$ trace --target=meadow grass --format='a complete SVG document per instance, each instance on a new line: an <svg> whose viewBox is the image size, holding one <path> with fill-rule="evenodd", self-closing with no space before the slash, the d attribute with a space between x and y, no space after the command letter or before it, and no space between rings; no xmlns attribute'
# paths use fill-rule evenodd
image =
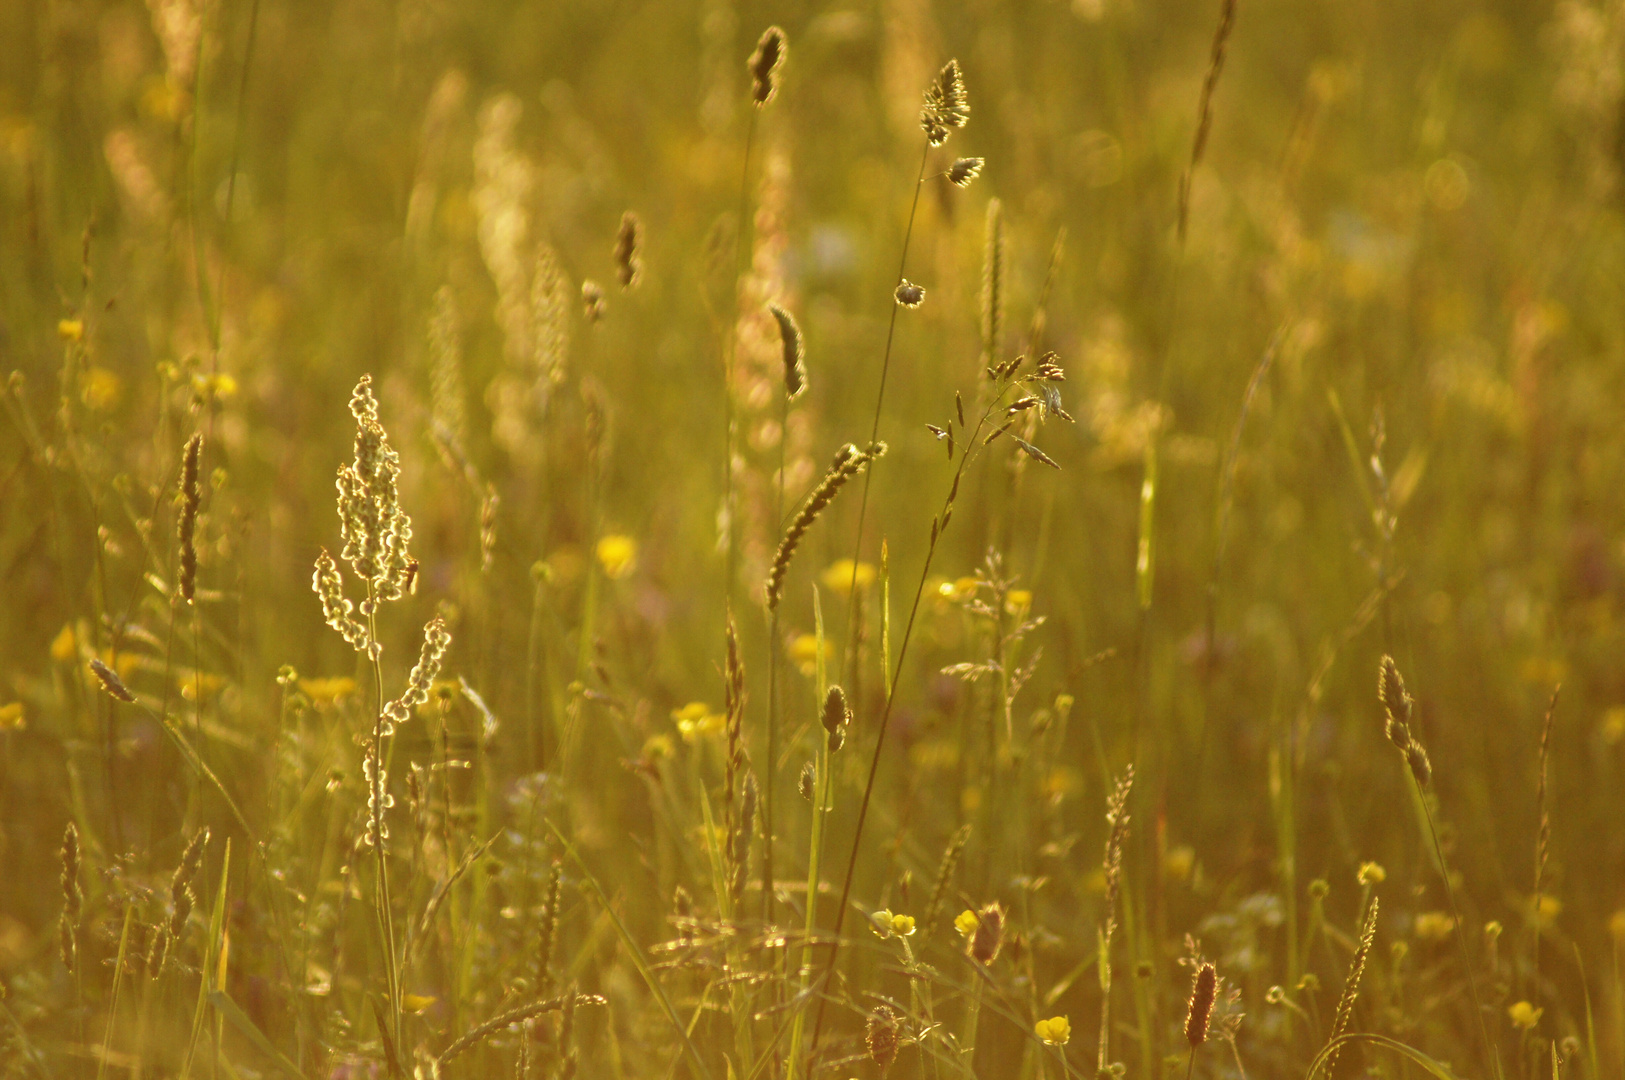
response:
<svg viewBox="0 0 1625 1080"><path fill-rule="evenodd" d="M1536 5L1382 1L1338 8L1104 0L510 1L482 5L98 0L0 7L0 583L0 1074L39 1077L954 1078L1605 1077L1625 1075L1625 842L1618 821L1625 736L1625 477L1621 11L1599 0Z"/></svg>

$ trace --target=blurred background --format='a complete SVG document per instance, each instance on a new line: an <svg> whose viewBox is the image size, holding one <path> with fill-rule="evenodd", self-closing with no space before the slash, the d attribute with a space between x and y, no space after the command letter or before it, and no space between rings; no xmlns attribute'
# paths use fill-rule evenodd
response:
<svg viewBox="0 0 1625 1080"><path fill-rule="evenodd" d="M1101 1010L1095 951L1109 778L1135 762L1114 1058L1151 1077L1182 1045L1188 931L1243 993L1240 1051L1203 1057L1199 1069L1299 1076L1326 1035L1361 921L1361 863L1385 867L1381 921L1357 1020L1480 1076L1489 1072L1420 799L1383 733L1374 672L1384 652L1404 671L1433 768L1433 809L1489 1038L1518 1073L1557 1045L1588 1076L1625 1070L1622 670L1625 282L1625 8L1613 0L1319 4L1239 0L1200 163L1190 160L1221 5L1160 0L541 0L460 4L430 0L10 0L0 24L0 370L8 375L0 448L0 958L7 1062L37 1076L108 1063L169 1076L186 1041L196 974L116 1003L123 927L157 919L188 836L212 827L192 928L201 942L224 873L231 899L217 916L237 946L220 984L310 1076L377 1053L364 987L369 931L346 873L367 800L359 763L370 671L323 621L308 584L319 549L340 547L332 476L351 456L350 390L371 373L413 524L416 592L379 616L387 681L404 681L429 616L443 614L455 639L431 701L399 732L393 776L407 905L495 834L419 984L414 1046L509 1001L557 846L539 816L561 825L646 946L669 937L673 888L709 893L700 797L721 778L723 623L731 594L749 679L745 729L755 772L776 794L777 874L804 884L808 810L793 792L818 730L816 586L834 681L845 681L856 713L847 753L835 759L825 882L843 866L882 712L882 538L893 662L917 583L925 597L903 666L852 896L862 908L923 909L949 837L972 825L946 914L1002 897L1020 950L1010 994L1089 1033ZM1058 472L998 441L971 458L952 522L920 576L954 464L926 427L988 402L985 260L994 216L1002 230L1003 358L1056 351L1066 418L1021 421ZM611 1002L581 1029L583 1075L654 1075L678 1044L573 862L562 907L570 978ZM781 755L766 753L771 632L761 593L783 520L844 442L869 440L906 229L908 277L927 297L898 318L852 602L859 488L844 493L797 551L780 616ZM204 434L197 607L170 605L181 445ZM963 67L971 122L921 164L920 97L950 56ZM57 957L62 830L80 830L86 895L79 986ZM753 109L745 60L769 23L790 41L778 95ZM793 312L805 336L809 390L785 411L774 301ZM1006 1050L1027 1076L1052 1061L1008 1018L983 1021L981 1073ZM177 716L254 828L256 841L166 739L156 715ZM625 212L641 222L637 284L618 282L614 243ZM96 689L88 659L104 657L147 707L122 707ZM897 975L865 944L842 1002ZM407 764L423 763L432 810L408 809ZM942 176L958 155L987 159L963 190ZM1543 810L1551 828L1541 887L1534 882ZM497 1039L482 1067L509 1067L517 1049ZM990 661L1003 682L942 670ZM1190 169L1187 235L1179 237L1181 177ZM1544 758L1541 721L1561 682ZM1092 1034L1069 1060L1093 1070Z"/></svg>

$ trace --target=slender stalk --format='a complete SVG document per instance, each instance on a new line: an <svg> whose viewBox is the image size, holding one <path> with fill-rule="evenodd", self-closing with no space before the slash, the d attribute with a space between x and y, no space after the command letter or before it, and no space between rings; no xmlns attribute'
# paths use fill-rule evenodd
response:
<svg viewBox="0 0 1625 1080"><path fill-rule="evenodd" d="M840 936L848 906L858 853L899 682L936 550L944 528L940 523L949 515L962 477L990 415L1003 399L1008 385L991 397L963 450L941 513L933 521L931 537L889 685L865 785L836 915L829 956L818 982L826 985L833 973L840 946ZM827 995L820 994L809 1055L816 1052L823 1025Z"/></svg>
<svg viewBox="0 0 1625 1080"><path fill-rule="evenodd" d="M394 1029L392 1034L396 1045L401 1045L401 999L398 982L399 977L385 841L381 829L375 848L377 876L376 905L385 959L384 971L388 1001L388 1014ZM383 728L384 706L383 675L378 652L374 649L371 656L375 687L375 717L370 752L375 763L371 783L376 814L383 815L384 781ZM370 642L377 643L375 590L369 581L368 629Z"/></svg>
<svg viewBox="0 0 1625 1080"><path fill-rule="evenodd" d="M764 925L771 925L773 912L773 814L777 756L777 731L779 723L779 674L781 643L779 619L779 605L773 605L770 612L769 625L769 700L767 734L767 762L763 784L763 851L762 880ZM783 396L780 429L778 478L776 498L775 527L782 530L784 514L789 404L788 394Z"/></svg>
<svg viewBox="0 0 1625 1080"><path fill-rule="evenodd" d="M723 330L726 335L724 352L725 420L724 524L726 529L726 585L727 611L733 611L737 573L737 556L733 464L737 422L734 379L739 317L742 305L741 293L745 269L743 260L745 251L744 236L748 202L750 170L759 110L754 107L750 110L742 165L734 244L735 278L732 315Z"/></svg>
<svg viewBox="0 0 1625 1080"><path fill-rule="evenodd" d="M857 586L858 564L861 553L868 497L874 470L872 465L864 477L852 561L852 577L848 588L849 609L840 670L846 670L847 657L854 645L857 610ZM872 422L870 444L878 441L878 433L900 305L893 296L887 336ZM896 280L898 286L903 281L931 144L928 138L923 148Z"/></svg>

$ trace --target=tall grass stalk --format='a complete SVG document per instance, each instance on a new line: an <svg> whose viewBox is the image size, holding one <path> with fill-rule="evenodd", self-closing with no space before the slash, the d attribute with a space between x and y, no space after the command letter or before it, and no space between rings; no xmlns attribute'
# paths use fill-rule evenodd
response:
<svg viewBox="0 0 1625 1080"><path fill-rule="evenodd" d="M950 520L962 477L995 408L1001 404L1013 383L1007 382L992 395L965 443L941 510L932 520L927 551L905 626L881 715L843 879L828 956L818 980L819 996L809 1056L816 1053L823 1027L829 985L840 951L842 930L849 902L864 830L902 671L939 541Z"/></svg>

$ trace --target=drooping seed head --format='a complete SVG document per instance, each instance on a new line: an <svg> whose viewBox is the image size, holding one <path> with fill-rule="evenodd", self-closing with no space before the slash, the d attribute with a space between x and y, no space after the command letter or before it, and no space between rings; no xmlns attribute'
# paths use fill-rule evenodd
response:
<svg viewBox="0 0 1625 1080"><path fill-rule="evenodd" d="M136 699L131 691L127 688L118 674L99 658L92 658L88 664L97 678L103 690L117 700L127 703L134 703Z"/></svg>
<svg viewBox="0 0 1625 1080"><path fill-rule="evenodd" d="M905 279L897 286L894 294L897 304L908 309L918 308L923 302L925 294L924 288Z"/></svg>
<svg viewBox="0 0 1625 1080"><path fill-rule="evenodd" d="M1414 701L1408 693L1396 664L1391 656L1383 655L1379 667L1379 699L1384 708L1386 716L1385 732L1390 741L1401 750L1406 750L1410 739L1409 725L1411 721Z"/></svg>
<svg viewBox="0 0 1625 1080"><path fill-rule="evenodd" d="M963 157L957 159L948 170L947 177L952 184L960 188L966 188L979 176L985 164L985 159L981 157Z"/></svg>
<svg viewBox="0 0 1625 1080"><path fill-rule="evenodd" d="M788 400L795 400L806 388L807 376L804 360L804 346L800 329L791 313L777 303L769 303L769 310L777 322L781 337L783 361L785 393Z"/></svg>

